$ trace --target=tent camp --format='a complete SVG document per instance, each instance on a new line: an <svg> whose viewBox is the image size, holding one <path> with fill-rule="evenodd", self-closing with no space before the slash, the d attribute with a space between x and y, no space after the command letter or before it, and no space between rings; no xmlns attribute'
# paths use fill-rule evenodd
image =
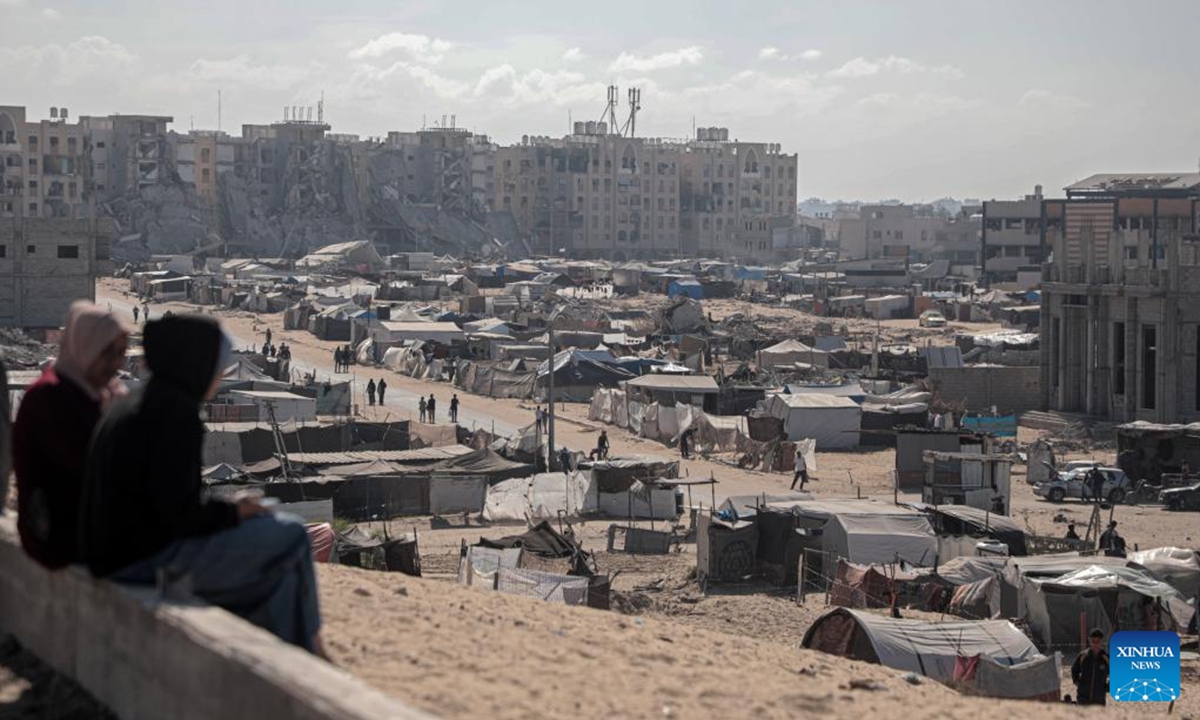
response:
<svg viewBox="0 0 1200 720"><path fill-rule="evenodd" d="M940 682L953 680L959 657L983 656L1005 666L1013 666L1043 658L1031 641L1013 624L1004 620L936 623L907 619L894 619L854 609L837 608L818 618L804 635L801 646L852 659L880 664L899 671L916 673ZM1058 669L1052 664L1045 671L1044 682L1058 686Z"/></svg>
<svg viewBox="0 0 1200 720"><path fill-rule="evenodd" d="M825 352L809 346L795 339L788 339L758 352L758 364L760 368L769 368L783 366L790 366L801 363L824 368L829 366L829 354Z"/></svg>
<svg viewBox="0 0 1200 720"><path fill-rule="evenodd" d="M928 566L935 564L938 551L937 540L927 519L918 515L863 515L839 514L830 520L824 530L824 547L826 552L858 564L891 563L898 559L911 565Z"/></svg>
<svg viewBox="0 0 1200 720"><path fill-rule="evenodd" d="M825 450L856 447L859 443L862 408L853 401L842 397L818 394L776 394L769 397L759 405L766 414L783 420L788 439L794 441L807 438L816 439L818 447Z"/></svg>
<svg viewBox="0 0 1200 720"><path fill-rule="evenodd" d="M1147 568L1159 579L1174 587L1184 598L1194 598L1200 595L1200 563L1194 550L1174 547L1163 547L1130 553L1128 557L1129 561Z"/></svg>

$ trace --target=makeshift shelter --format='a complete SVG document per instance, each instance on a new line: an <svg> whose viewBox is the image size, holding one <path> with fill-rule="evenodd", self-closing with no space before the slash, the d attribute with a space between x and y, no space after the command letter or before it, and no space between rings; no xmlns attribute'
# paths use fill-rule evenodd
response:
<svg viewBox="0 0 1200 720"><path fill-rule="evenodd" d="M1185 633L1196 611L1176 589L1142 569L1131 567L1090 565L1053 578L1024 577L1021 595L1022 613L1039 645L1048 648L1080 647L1085 641L1082 628L1100 628L1107 637L1117 630L1168 630Z"/></svg>
<svg viewBox="0 0 1200 720"><path fill-rule="evenodd" d="M818 447L828 450L855 447L859 445L862 409L857 403L842 397L818 394L776 394L768 397L762 404L765 414L781 419L788 439L793 441L808 438L816 440Z"/></svg>
<svg viewBox="0 0 1200 720"><path fill-rule="evenodd" d="M958 658L983 656L1003 666L1013 666L1044 658L1031 641L1011 622L999 620L936 623L919 620L890 618L855 609L837 608L818 618L805 633L801 643L804 647L852 659L879 664L903 672L912 672L940 682L953 680ZM1052 672L1057 683L1058 671L1053 665L1042 670L1048 676Z"/></svg>
<svg viewBox="0 0 1200 720"><path fill-rule="evenodd" d="M829 364L829 353L814 348L794 339L788 339L769 347L758 351L758 367L763 368L772 368L786 366L793 366L800 363L815 367L827 368Z"/></svg>
<svg viewBox="0 0 1200 720"><path fill-rule="evenodd" d="M697 281L693 279L678 279L670 282L667 291L667 295L671 297L686 296L696 300L704 299L704 290L702 285Z"/></svg>
<svg viewBox="0 0 1200 720"><path fill-rule="evenodd" d="M949 453L927 450L924 454L925 477L922 489L922 501L933 505L950 504L964 505L1003 515L1008 515L1011 499L1010 474L1012 461L1009 456L968 453Z"/></svg>
<svg viewBox="0 0 1200 720"><path fill-rule="evenodd" d="M941 505L935 507L927 505L924 509L930 518L932 527L938 535L961 536L969 536L973 538L992 538L1006 545L1010 556L1025 556L1027 553L1025 533L1010 517L964 505ZM941 561L949 559L942 556Z"/></svg>
<svg viewBox="0 0 1200 720"><path fill-rule="evenodd" d="M1155 577L1174 587L1185 598L1191 599L1200 596L1200 563L1194 550L1174 547L1162 547L1154 549L1134 552L1128 555L1128 560L1151 571Z"/></svg>
<svg viewBox="0 0 1200 720"><path fill-rule="evenodd" d="M938 550L937 542L927 518L917 515L866 515L838 514L824 527L824 548L827 553L861 564L904 562L916 566L929 566L936 563Z"/></svg>
<svg viewBox="0 0 1200 720"><path fill-rule="evenodd" d="M609 350L586 351L573 348L556 354L553 359L554 391L556 399L577 402L589 401L598 387L616 387L620 382L634 378L633 374L605 361L614 358ZM545 361L538 366L536 373L536 390L538 397L548 397L551 362Z"/></svg>
<svg viewBox="0 0 1200 720"><path fill-rule="evenodd" d="M679 375L651 373L626 381L624 386L630 399L648 404L656 402L663 406L670 407L680 404L691 405L711 412L716 410L716 400L720 390L714 378L706 375Z"/></svg>
<svg viewBox="0 0 1200 720"><path fill-rule="evenodd" d="M710 581L721 582L737 582L749 577L755 570L757 544L757 522L724 520L716 515L706 512L698 514L696 525L696 557L697 579L702 583Z"/></svg>

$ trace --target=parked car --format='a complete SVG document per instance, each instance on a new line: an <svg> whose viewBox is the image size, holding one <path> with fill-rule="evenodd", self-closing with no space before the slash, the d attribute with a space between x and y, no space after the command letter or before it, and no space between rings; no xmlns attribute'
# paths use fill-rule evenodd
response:
<svg viewBox="0 0 1200 720"><path fill-rule="evenodd" d="M1093 499L1087 480L1091 467L1082 467L1060 473L1058 478L1035 486L1034 493L1053 502L1063 502L1067 497L1089 501ZM1121 503L1132 489L1132 482L1126 473L1118 468L1100 467L1099 471L1104 475L1105 481L1102 490L1102 497L1113 503Z"/></svg>
<svg viewBox="0 0 1200 720"><path fill-rule="evenodd" d="M1200 482L1191 485L1164 489L1159 493L1159 499L1166 510L1200 510Z"/></svg>
<svg viewBox="0 0 1200 720"><path fill-rule="evenodd" d="M928 310L919 315L919 327L942 327L946 326L947 322L946 318L938 311L934 310Z"/></svg>

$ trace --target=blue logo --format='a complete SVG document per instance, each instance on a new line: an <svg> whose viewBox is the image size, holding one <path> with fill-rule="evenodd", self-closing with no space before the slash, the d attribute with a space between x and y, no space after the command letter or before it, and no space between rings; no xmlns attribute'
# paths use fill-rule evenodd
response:
<svg viewBox="0 0 1200 720"><path fill-rule="evenodd" d="M1109 687L1110 694L1116 701L1143 702L1169 702L1178 699L1181 683L1180 660L1180 638L1176 633L1165 631L1122 631L1114 634L1109 643L1110 678Z"/></svg>

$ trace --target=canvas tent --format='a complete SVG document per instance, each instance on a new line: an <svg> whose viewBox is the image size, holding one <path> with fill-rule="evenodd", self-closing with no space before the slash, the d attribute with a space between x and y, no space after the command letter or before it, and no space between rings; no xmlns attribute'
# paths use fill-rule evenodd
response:
<svg viewBox="0 0 1200 720"><path fill-rule="evenodd" d="M809 346L795 339L787 339L777 344L759 351L758 356L758 364L760 368L769 368L783 366L791 366L797 363L802 363L817 367L827 368L829 364L829 353Z"/></svg>
<svg viewBox="0 0 1200 720"><path fill-rule="evenodd" d="M1200 563L1194 550L1172 547L1162 547L1153 549L1129 553L1128 560L1148 569L1158 578L1178 590L1184 598L1194 598L1200 595Z"/></svg>
<svg viewBox="0 0 1200 720"><path fill-rule="evenodd" d="M891 563L898 559L911 565L928 566L935 564L938 551L937 540L927 519L919 515L863 515L839 514L830 520L824 530L824 544L826 552L858 564Z"/></svg>
<svg viewBox="0 0 1200 720"><path fill-rule="evenodd" d="M1001 620L935 623L908 619L894 619L854 609L837 608L817 619L804 635L801 646L848 658L880 664L902 672L912 672L940 682L952 681L958 658L982 655L1002 665L1011 666L1043 658L1034 645L1013 623Z"/></svg>
<svg viewBox="0 0 1200 720"><path fill-rule="evenodd" d="M793 441L809 438L816 440L817 446L823 449L855 448L859 443L862 408L852 400L838 396L818 394L776 394L769 397L761 404L766 414L783 420L787 438Z"/></svg>

